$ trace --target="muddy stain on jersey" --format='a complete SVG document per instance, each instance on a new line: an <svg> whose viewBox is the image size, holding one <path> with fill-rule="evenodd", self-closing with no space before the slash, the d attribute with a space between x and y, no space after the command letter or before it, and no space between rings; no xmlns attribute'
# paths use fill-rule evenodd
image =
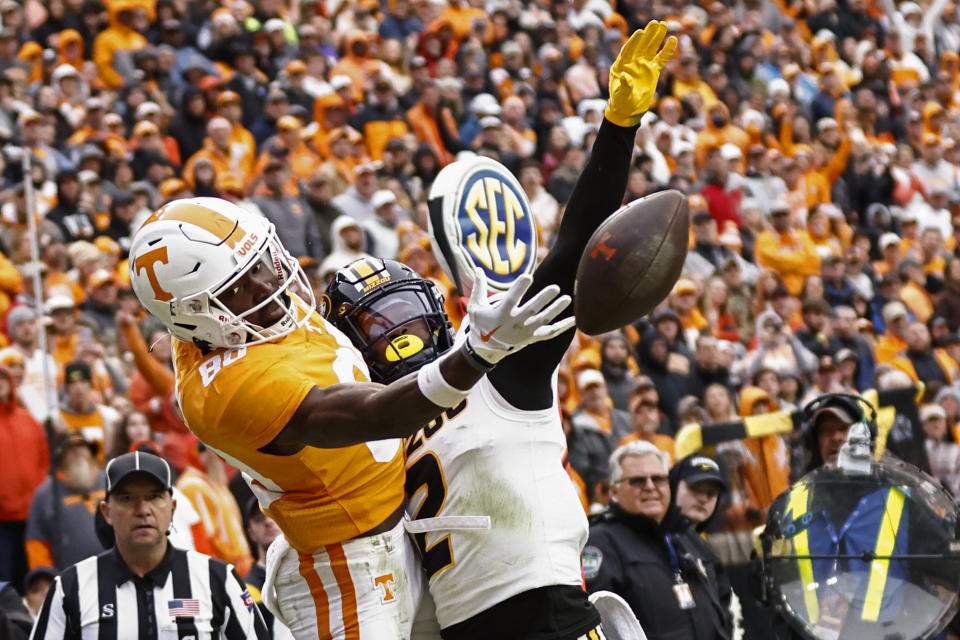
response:
<svg viewBox="0 0 960 640"><path fill-rule="evenodd" d="M532 514L526 506L528 499L496 473L496 466L487 464L479 460L469 463L462 459L469 457L483 457L485 453L478 451L470 451L460 455L460 464L472 464L472 485L465 495L457 498L458 506L457 513L465 515L486 515L491 518L491 529L503 531L528 531L532 529Z"/></svg>

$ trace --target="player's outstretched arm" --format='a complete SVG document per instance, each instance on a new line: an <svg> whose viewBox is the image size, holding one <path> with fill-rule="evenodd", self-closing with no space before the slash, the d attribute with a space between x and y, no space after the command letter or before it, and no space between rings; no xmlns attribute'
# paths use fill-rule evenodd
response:
<svg viewBox="0 0 960 640"><path fill-rule="evenodd" d="M602 124L589 159L577 181L558 231L556 243L535 273L534 291L542 284L559 284L563 293L572 295L577 265L591 234L621 205L626 186L636 130L642 116L651 106L662 68L671 58L678 43L673 35L664 42L668 27L661 21L652 21L643 28L634 32L624 45L609 72L609 97Z"/></svg>
<svg viewBox="0 0 960 640"><path fill-rule="evenodd" d="M673 35L664 42L667 31L666 23L659 21L652 21L631 36L622 48L609 73L609 97L604 119L589 158L576 183L558 232L555 244L534 274L533 292L549 285L558 285L562 294L573 295L577 265L589 239L602 222L620 207L626 187L636 130L642 116L651 105L662 68L673 55L677 42ZM500 393L516 408L528 410L542 409L551 405L550 375L569 345L569 336L548 343L542 343L511 357L507 363L491 372L489 378Z"/></svg>
<svg viewBox="0 0 960 640"><path fill-rule="evenodd" d="M468 308L471 330L461 346L418 370L388 385L369 383L338 384L323 388L313 387L286 426L274 440L262 449L266 454L289 455L307 446L330 448L346 446L374 440L408 436L439 415L443 408L457 406L467 395L470 388L502 359L532 343L550 339L571 329L574 323L572 316L553 322L571 302L569 296L561 296L557 286L547 287L525 302L520 302L533 281L529 275L520 278L501 299L492 303L486 299L485 275L479 269L474 279L482 286L475 287Z"/></svg>

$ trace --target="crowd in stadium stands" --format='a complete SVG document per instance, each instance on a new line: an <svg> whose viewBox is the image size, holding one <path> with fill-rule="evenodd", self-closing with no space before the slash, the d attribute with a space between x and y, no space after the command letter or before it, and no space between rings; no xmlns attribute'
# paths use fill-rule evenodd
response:
<svg viewBox="0 0 960 640"><path fill-rule="evenodd" d="M628 35L654 17L665 20L680 46L661 76L657 99L639 127L624 203L666 187L687 193L692 223L684 273L660 308L638 323L602 337L579 335L558 378L574 476L582 488L585 508L596 511L607 501L607 457L623 441L648 440L675 461L674 436L686 423L707 424L801 406L817 393L926 385L918 423L905 427L917 444L915 461L956 493L960 486L960 17L956 0L704 0L702 4L662 0L232 0L189 2L182 0L0 0L0 374L0 578L20 586L28 568L64 567L99 548L93 514L103 494L103 464L133 446L164 454L180 475L181 502L192 506L178 530L182 542L233 563L243 575L255 564L242 515L250 498L236 472L191 437L176 409L169 337L141 308L130 288L127 255L132 232L165 201L192 195L221 197L268 217L320 292L335 269L364 253L401 260L448 290L447 311L458 325L463 305L431 254L425 198L440 168L471 153L498 159L516 174L531 203L545 253L604 114L608 67ZM750 550L743 534L762 522L769 503L807 464L798 438L769 436L719 444L714 452L729 475L729 489L707 536L725 564L743 565ZM44 314L34 313L34 280L41 280ZM37 255L33 253L29 216L37 220Z"/></svg>

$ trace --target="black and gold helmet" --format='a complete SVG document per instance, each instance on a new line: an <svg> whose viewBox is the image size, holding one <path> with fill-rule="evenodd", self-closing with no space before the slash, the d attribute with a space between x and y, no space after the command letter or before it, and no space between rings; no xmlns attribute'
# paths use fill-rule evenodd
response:
<svg viewBox="0 0 960 640"><path fill-rule="evenodd" d="M374 382L388 383L416 370L448 350L453 345L453 329L444 310L443 296L433 282L421 277L409 267L397 261L374 258L361 258L338 270L329 284L320 304L320 313L348 337L363 356Z"/></svg>

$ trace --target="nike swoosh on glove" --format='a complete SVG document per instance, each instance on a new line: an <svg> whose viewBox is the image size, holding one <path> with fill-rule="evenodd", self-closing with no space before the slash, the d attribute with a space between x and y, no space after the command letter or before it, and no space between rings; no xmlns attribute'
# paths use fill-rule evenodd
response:
<svg viewBox="0 0 960 640"><path fill-rule="evenodd" d="M570 296L561 294L558 285L548 285L525 303L519 303L533 282L532 275L523 275L517 279L503 297L491 303L487 298L486 276L481 269L475 269L472 289L467 309L469 320L469 332L466 339L467 348L483 361L492 366L507 356L532 343L551 339L573 328L576 322L573 316L551 323L571 302Z"/></svg>

